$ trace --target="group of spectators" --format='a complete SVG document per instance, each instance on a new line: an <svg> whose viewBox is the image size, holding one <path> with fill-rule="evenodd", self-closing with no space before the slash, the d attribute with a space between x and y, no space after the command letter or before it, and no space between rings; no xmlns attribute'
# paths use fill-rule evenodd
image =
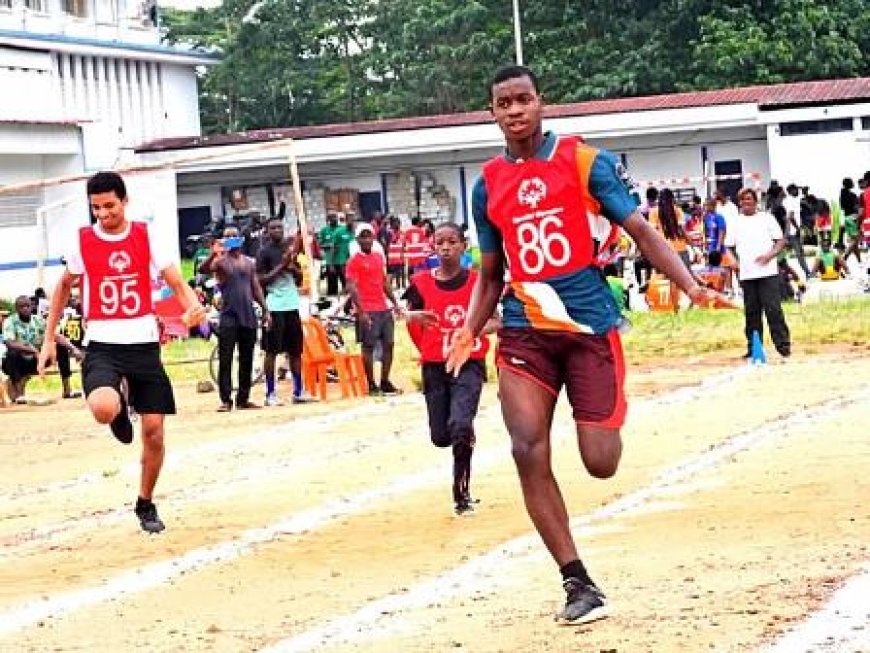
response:
<svg viewBox="0 0 870 653"><path fill-rule="evenodd" d="M780 305L783 300L800 300L808 280L835 280L849 275L848 259L853 256L861 269L862 256L870 247L870 171L856 185L852 179L844 179L839 197L829 202L794 184L783 187L774 181L764 194L750 188L738 192L737 205L721 190L705 201L696 196L690 203L678 205L671 189L648 188L640 213L660 232L699 282L731 297L742 295L746 317L747 343L754 331L763 334L761 315L766 315L774 344L783 357L791 352L788 330ZM627 260L633 260L635 277L651 305L657 296L651 294L651 284L657 283L657 276L649 262L632 250L629 242ZM619 267L612 267L606 272L616 295L621 292ZM679 310L679 291L671 283L667 308ZM808 247L813 252L812 263L808 263ZM797 268L793 267L789 254L795 259Z"/></svg>

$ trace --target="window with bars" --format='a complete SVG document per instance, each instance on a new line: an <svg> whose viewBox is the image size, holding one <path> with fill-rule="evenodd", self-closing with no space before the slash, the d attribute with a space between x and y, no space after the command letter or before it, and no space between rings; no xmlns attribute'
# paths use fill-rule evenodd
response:
<svg viewBox="0 0 870 653"><path fill-rule="evenodd" d="M62 0L62 8L65 13L73 16L83 18L87 17L87 0Z"/></svg>
<svg viewBox="0 0 870 653"><path fill-rule="evenodd" d="M0 0L0 9L11 9L13 0Z"/></svg>

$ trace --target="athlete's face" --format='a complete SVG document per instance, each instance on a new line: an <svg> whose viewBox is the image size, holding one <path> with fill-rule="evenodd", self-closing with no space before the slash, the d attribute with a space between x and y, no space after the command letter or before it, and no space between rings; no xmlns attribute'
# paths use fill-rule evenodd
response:
<svg viewBox="0 0 870 653"><path fill-rule="evenodd" d="M125 225L125 209L127 202L126 198L121 200L114 191L93 194L89 197L92 214L105 232L112 233L122 231Z"/></svg>
<svg viewBox="0 0 870 653"><path fill-rule="evenodd" d="M454 264L458 264L460 258L465 249L465 245L456 230L448 227L437 229L434 233L434 247L441 263L449 265Z"/></svg>
<svg viewBox="0 0 870 653"><path fill-rule="evenodd" d="M531 138L540 128L543 103L542 96L537 92L531 79L527 75L509 79L492 86L491 93L491 111L497 123L504 134L507 141L520 141Z"/></svg>

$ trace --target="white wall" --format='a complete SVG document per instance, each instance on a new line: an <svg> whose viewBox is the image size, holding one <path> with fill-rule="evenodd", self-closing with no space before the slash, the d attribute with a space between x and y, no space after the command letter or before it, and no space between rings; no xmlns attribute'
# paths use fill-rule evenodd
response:
<svg viewBox="0 0 870 653"><path fill-rule="evenodd" d="M161 87L158 91L162 94L165 122L163 128L163 137L195 136L200 134L200 125L197 83L194 69L190 66L183 66L168 64L161 64Z"/></svg>
<svg viewBox="0 0 870 653"><path fill-rule="evenodd" d="M87 3L87 16L83 17L72 16L63 12L60 0L43 0L44 12L31 11L25 8L23 0L13 0L11 10L0 10L0 29L17 30L41 34L62 34L76 37L106 39L111 39L133 43L155 45L159 43L159 34L157 28L142 20L140 9L144 3L138 0L99 0Z"/></svg>
<svg viewBox="0 0 870 653"><path fill-rule="evenodd" d="M178 209L206 206L210 207L213 218L223 215L223 211L221 201L221 194L219 187L191 189L180 189L178 193Z"/></svg>
<svg viewBox="0 0 870 653"><path fill-rule="evenodd" d="M860 140L870 138L868 132L856 129L850 132L789 136L780 136L778 126L770 126L769 131L769 145L772 176L783 186L794 183L800 186L809 186L811 193L829 200L837 200L843 178L850 177L856 181L870 168L870 143Z"/></svg>

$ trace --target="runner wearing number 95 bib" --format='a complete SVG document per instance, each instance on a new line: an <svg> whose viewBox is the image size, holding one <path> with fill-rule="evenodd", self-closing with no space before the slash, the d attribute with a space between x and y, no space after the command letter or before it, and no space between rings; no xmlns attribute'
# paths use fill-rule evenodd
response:
<svg viewBox="0 0 870 653"><path fill-rule="evenodd" d="M140 486L135 511L142 529L150 533L160 532L164 526L151 499L164 460L164 415L176 413L173 391L160 359L159 332L151 296L151 282L159 273L179 298L185 310L184 319L191 326L205 319L205 311L175 265L175 254L154 237L145 223L131 221L126 217L127 193L123 179L114 172L101 172L88 179L87 194L95 224L80 229L71 249L65 255L67 267L53 294L47 325L47 331L38 366L41 374L54 351L53 333L74 284L81 284L83 316L87 323L86 352L82 367L83 383L89 409L98 423L108 424L118 441L128 444L133 440L133 428L128 411L127 401L141 417L143 450Z"/></svg>
<svg viewBox="0 0 870 653"><path fill-rule="evenodd" d="M475 339L502 300L502 321L496 357L499 373L499 394L529 515L561 571L568 600L557 618L564 623L581 624L606 616L606 598L590 578L578 556L568 524L567 511L550 465L550 426L558 393L564 385L576 424L581 457L589 474L600 479L614 475L622 450L620 431L627 410L623 387L625 369L617 327L622 317L599 267L622 227L656 268L675 281L695 302L710 300L709 292L696 284L679 258L638 212L628 187L630 181L618 159L611 153L588 146L577 137L560 137L542 129L543 101L534 72L520 65L499 69L490 85L491 113L505 136L506 152L486 162L472 192L473 214L481 251L481 268L464 329L458 330L445 366L456 373L469 355Z"/></svg>

